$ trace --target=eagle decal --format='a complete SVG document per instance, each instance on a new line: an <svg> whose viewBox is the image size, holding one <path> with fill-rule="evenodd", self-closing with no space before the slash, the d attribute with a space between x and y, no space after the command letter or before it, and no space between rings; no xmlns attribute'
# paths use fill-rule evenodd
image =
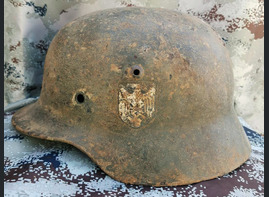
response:
<svg viewBox="0 0 269 197"><path fill-rule="evenodd" d="M120 87L119 94L119 114L122 120L129 125L134 128L138 128L143 124L149 121L153 116L153 114L155 110L154 106L155 102L155 87L146 88L146 87L140 84L128 84L125 86L121 85Z"/></svg>

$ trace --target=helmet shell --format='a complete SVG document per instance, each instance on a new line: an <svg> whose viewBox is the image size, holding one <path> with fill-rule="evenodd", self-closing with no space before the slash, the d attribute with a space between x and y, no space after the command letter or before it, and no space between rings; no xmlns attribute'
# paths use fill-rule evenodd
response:
<svg viewBox="0 0 269 197"><path fill-rule="evenodd" d="M174 11L157 8L144 8L118 8L99 11L83 16L68 24L59 31L51 43L46 57L41 95L38 101L16 112L13 117L13 123L16 129L29 136L72 144L90 157L102 170L115 179L125 183L162 186L184 185L214 178L225 174L238 167L248 159L251 150L250 145L242 127L234 111L233 100L233 74L229 55L220 38L210 26L194 17Z"/></svg>

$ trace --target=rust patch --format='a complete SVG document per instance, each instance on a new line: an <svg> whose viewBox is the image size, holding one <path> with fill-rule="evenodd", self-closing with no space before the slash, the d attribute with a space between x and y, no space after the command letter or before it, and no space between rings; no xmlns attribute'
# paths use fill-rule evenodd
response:
<svg viewBox="0 0 269 197"><path fill-rule="evenodd" d="M168 100L171 100L173 96L173 94L176 92L170 92L168 98Z"/></svg>
<svg viewBox="0 0 269 197"><path fill-rule="evenodd" d="M133 48L137 46L137 44L138 43L134 42L133 43L129 45L129 46Z"/></svg>
<svg viewBox="0 0 269 197"><path fill-rule="evenodd" d="M130 23L126 22L122 23L121 22L121 26L124 28L131 28L132 26Z"/></svg>
<svg viewBox="0 0 269 197"><path fill-rule="evenodd" d="M110 70L114 72L120 73L121 72L121 68L114 64L111 64Z"/></svg>

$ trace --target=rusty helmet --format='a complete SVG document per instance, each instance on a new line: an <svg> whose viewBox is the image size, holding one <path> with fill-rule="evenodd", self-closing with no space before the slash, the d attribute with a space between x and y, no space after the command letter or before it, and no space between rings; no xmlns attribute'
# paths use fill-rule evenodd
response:
<svg viewBox="0 0 269 197"><path fill-rule="evenodd" d="M160 186L172 186L189 184L218 177L235 169L247 160L251 151L249 142L234 110L233 99L234 81L230 57L220 38L211 27L195 17L169 10L158 8L145 8L133 7L110 9L96 12L83 16L68 24L59 31L51 43L46 56L41 94L38 101L19 110L14 115L12 121L16 129L24 134L38 138L68 143L78 148L92 159L102 170L113 178L124 183Z"/></svg>

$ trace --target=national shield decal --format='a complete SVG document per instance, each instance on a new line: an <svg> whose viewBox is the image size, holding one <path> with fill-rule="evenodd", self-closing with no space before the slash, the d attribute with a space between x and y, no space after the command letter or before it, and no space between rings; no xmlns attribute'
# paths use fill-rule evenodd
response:
<svg viewBox="0 0 269 197"><path fill-rule="evenodd" d="M129 125L134 128L138 128L143 124L149 122L152 118L154 114L155 110L155 91L156 91L154 86L148 87L145 86L141 84L125 84L127 85L122 85L120 86L119 95L119 114L122 120Z"/></svg>

